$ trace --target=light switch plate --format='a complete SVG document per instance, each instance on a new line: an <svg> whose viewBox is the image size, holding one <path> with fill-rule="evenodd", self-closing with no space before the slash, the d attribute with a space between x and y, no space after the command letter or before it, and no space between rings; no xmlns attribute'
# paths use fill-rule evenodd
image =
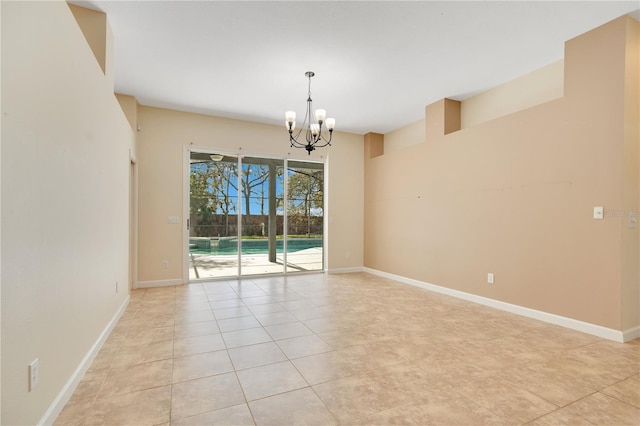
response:
<svg viewBox="0 0 640 426"><path fill-rule="evenodd" d="M39 383L39 361L40 360L36 359L29 365L28 371L29 369L29 392L33 391L38 385Z"/></svg>
<svg viewBox="0 0 640 426"><path fill-rule="evenodd" d="M596 219L603 219L604 215L604 207L600 206L596 207L594 207L593 212L593 218Z"/></svg>

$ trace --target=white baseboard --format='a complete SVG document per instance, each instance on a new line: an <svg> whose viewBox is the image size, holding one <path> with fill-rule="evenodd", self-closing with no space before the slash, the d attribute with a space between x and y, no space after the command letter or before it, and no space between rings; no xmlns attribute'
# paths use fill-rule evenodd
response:
<svg viewBox="0 0 640 426"><path fill-rule="evenodd" d="M138 281L135 285L136 289L142 288L146 288L161 287L170 286L183 285L184 283L182 279L170 279L168 280L164 280L142 281Z"/></svg>
<svg viewBox="0 0 640 426"><path fill-rule="evenodd" d="M328 274L334 274L351 273L364 272L364 268L362 267L353 267L349 268L342 268L332 269L327 271Z"/></svg>
<svg viewBox="0 0 640 426"><path fill-rule="evenodd" d="M637 326L632 328L623 331L623 341L625 342L640 338L640 326Z"/></svg>
<svg viewBox="0 0 640 426"><path fill-rule="evenodd" d="M70 398L83 377L113 329L125 311L130 301L130 297L128 294L120 307L94 344L82 360L67 382L54 400L38 423L38 425L53 425L53 424Z"/></svg>
<svg viewBox="0 0 640 426"><path fill-rule="evenodd" d="M626 342L634 339L640 336L640 326L624 331L620 331L566 317L561 316L492 299L448 288L393 274L388 273L370 268L364 267L364 271L372 274L404 283L432 291L444 294L476 303L512 313L560 326L617 342Z"/></svg>

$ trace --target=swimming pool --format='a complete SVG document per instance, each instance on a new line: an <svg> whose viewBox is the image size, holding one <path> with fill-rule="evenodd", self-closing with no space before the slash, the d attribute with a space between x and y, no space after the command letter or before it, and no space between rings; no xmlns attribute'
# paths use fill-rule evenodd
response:
<svg viewBox="0 0 640 426"><path fill-rule="evenodd" d="M222 238L220 239L190 239L190 253L198 254L219 255L232 255L238 253L238 242L237 238ZM323 238L296 238L288 240L287 249L289 253L311 248L322 247ZM268 254L268 239L242 239L242 254ZM276 253L283 253L283 239L276 239ZM210 244L201 244L204 242Z"/></svg>

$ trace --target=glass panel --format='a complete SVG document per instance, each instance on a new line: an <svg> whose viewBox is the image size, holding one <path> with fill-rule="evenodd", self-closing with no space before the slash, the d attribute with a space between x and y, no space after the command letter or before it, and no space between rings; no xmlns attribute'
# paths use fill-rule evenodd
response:
<svg viewBox="0 0 640 426"><path fill-rule="evenodd" d="M295 161L289 161L287 165L287 237L286 252L287 272L317 271L323 269L323 240L324 200L323 194L324 184L324 165L320 164Z"/></svg>
<svg viewBox="0 0 640 426"><path fill-rule="evenodd" d="M285 160L268 159L233 155L191 152L190 157L190 219L189 242L189 279L201 279L323 270L323 187L324 181L323 164L294 161L288 162L285 174ZM285 177L287 181L287 199L285 207ZM285 222L288 234L285 241ZM283 254L283 246L288 247Z"/></svg>
<svg viewBox="0 0 640 426"><path fill-rule="evenodd" d="M284 182L283 171L284 160L278 160L248 157L242 157L241 189L242 237L241 275L271 274L276 273L282 274L284 270L282 258L283 226L283 213L282 208L278 209L282 204Z"/></svg>
<svg viewBox="0 0 640 426"><path fill-rule="evenodd" d="M237 225L238 175L237 156L192 152L190 156L190 219L189 242L189 279L198 279L238 275L238 229Z"/></svg>

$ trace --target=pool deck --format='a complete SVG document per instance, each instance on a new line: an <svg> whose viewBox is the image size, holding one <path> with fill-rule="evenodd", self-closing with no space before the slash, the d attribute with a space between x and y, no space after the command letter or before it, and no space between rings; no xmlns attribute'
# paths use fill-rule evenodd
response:
<svg viewBox="0 0 640 426"><path fill-rule="evenodd" d="M238 255L218 255L190 253L189 272L190 280L213 278L234 277L238 276ZM243 276L250 275L279 274L284 273L284 266L283 253L278 253L275 264L268 261L268 254L242 254L241 272ZM323 250L321 246L287 253L287 272L321 271L323 267Z"/></svg>

